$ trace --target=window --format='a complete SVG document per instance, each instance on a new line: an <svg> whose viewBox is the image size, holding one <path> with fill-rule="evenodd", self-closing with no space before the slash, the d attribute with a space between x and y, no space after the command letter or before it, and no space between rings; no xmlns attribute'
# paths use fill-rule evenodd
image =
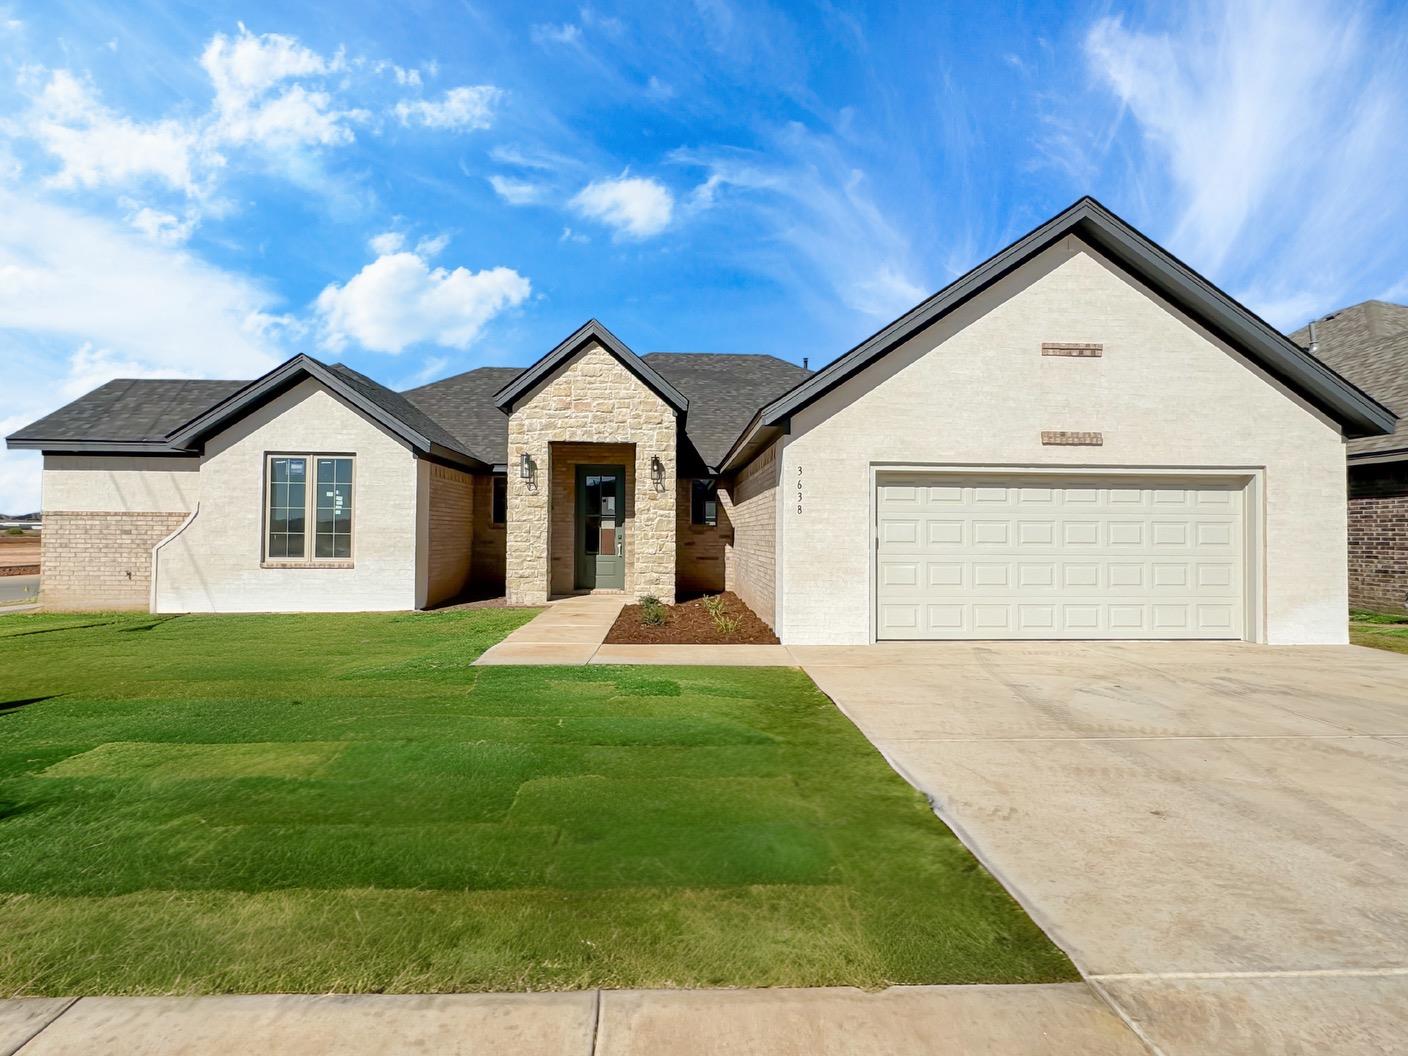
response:
<svg viewBox="0 0 1408 1056"><path fill-rule="evenodd" d="M691 482L691 525L717 526L717 489L713 482L708 480L696 479Z"/></svg>
<svg viewBox="0 0 1408 1056"><path fill-rule="evenodd" d="M502 475L496 475L492 478L491 523L496 526L506 525L506 477Z"/></svg>
<svg viewBox="0 0 1408 1056"><path fill-rule="evenodd" d="M267 528L266 559L272 562L289 563L352 560L353 458L348 456L294 455L271 455L268 459Z"/></svg>

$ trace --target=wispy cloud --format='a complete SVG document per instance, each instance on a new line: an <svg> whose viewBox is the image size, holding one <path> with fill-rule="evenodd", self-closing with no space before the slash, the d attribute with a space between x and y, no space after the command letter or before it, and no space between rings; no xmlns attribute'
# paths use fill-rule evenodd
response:
<svg viewBox="0 0 1408 1056"><path fill-rule="evenodd" d="M744 263L774 279L788 277L797 288L825 291L825 295L872 319L887 319L912 306L930 291L907 235L875 197L867 174L853 164L836 142L792 125L780 134L772 151L720 150L677 150L674 161L702 169L706 175L693 192L691 204L697 211L720 207L732 215L745 214L744 224L755 236Z"/></svg>
<svg viewBox="0 0 1408 1056"><path fill-rule="evenodd" d="M1161 235L1186 259L1238 293L1275 322L1291 327L1318 311L1334 308L1387 258L1382 232L1408 229L1408 196L1401 193L1408 157L1408 55L1403 26L1383 23L1376 8L1315 0L1250 0L1236 4L1197 3L1158 25L1142 25L1120 16L1101 18L1085 34L1085 55L1098 84L1118 102L1132 136L1089 145L1097 165L1108 167L1112 151L1128 152L1130 179L1149 208L1171 218Z"/></svg>

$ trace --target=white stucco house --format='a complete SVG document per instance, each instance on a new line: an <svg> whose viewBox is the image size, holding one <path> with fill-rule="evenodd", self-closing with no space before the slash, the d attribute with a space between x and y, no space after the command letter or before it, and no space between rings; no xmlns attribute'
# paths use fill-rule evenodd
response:
<svg viewBox="0 0 1408 1056"><path fill-rule="evenodd" d="M8 437L9 446L43 451L43 603L56 607L137 607L159 612L410 610L477 593L527 605L583 589L658 595L732 588L789 643L860 643L896 639L1242 639L1275 644L1346 641L1346 442L1393 432L1395 415L1088 197L1070 207L815 373L766 355L637 354L593 320L528 368L481 368L398 394L345 367L298 356L256 381L114 381ZM795 358L825 359L825 348L795 348Z"/></svg>

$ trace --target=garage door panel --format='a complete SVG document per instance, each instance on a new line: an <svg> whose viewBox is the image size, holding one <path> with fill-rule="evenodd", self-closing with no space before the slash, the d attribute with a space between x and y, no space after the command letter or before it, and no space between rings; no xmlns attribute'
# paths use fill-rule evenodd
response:
<svg viewBox="0 0 1408 1056"><path fill-rule="evenodd" d="M916 475L879 478L877 498L877 635L881 638L1240 638L1245 609L1243 486L1240 482L1174 483L1158 480L990 480Z"/></svg>

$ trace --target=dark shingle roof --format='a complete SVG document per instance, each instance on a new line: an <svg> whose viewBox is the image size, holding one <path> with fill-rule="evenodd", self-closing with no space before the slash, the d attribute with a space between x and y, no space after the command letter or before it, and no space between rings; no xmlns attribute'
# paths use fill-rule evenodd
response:
<svg viewBox="0 0 1408 1056"><path fill-rule="evenodd" d="M340 363L327 368L347 382L355 391L435 444L453 451L478 457L476 452L467 448L459 439L439 421L426 413L403 394L385 387L366 376Z"/></svg>
<svg viewBox="0 0 1408 1056"><path fill-rule="evenodd" d="M1408 449L1408 332L1408 307L1381 301L1368 301L1332 313L1314 321L1318 359L1400 416L1400 420L1393 434L1351 440L1348 445L1349 456ZM1288 335L1304 347L1311 343L1308 325Z"/></svg>
<svg viewBox="0 0 1408 1056"><path fill-rule="evenodd" d="M118 379L107 383L10 435L15 439L134 443L160 441L166 434L246 385L246 381L218 380Z"/></svg>
<svg viewBox="0 0 1408 1056"><path fill-rule="evenodd" d="M521 372L521 368L483 367L404 391L405 398L437 421L458 439L461 446L480 459L491 464L505 464L507 459L507 432L508 416L498 409L493 398L495 393Z"/></svg>
<svg viewBox="0 0 1408 1056"><path fill-rule="evenodd" d="M810 376L811 371L769 355L690 353L650 353L641 358L689 399L686 427L687 437L707 466L717 467L733 443L760 407L779 396Z"/></svg>
<svg viewBox="0 0 1408 1056"><path fill-rule="evenodd" d="M141 379L110 382L11 436L16 441L60 441L72 443L159 444L180 428L254 383L242 381L185 381ZM681 353L656 353L641 358L689 400L685 436L705 465L715 467L759 407L808 377L810 372L772 356ZM507 415L495 404L495 395L522 372L520 368L483 367L399 393L340 363L324 368L366 400L439 446L493 464L507 463Z"/></svg>

